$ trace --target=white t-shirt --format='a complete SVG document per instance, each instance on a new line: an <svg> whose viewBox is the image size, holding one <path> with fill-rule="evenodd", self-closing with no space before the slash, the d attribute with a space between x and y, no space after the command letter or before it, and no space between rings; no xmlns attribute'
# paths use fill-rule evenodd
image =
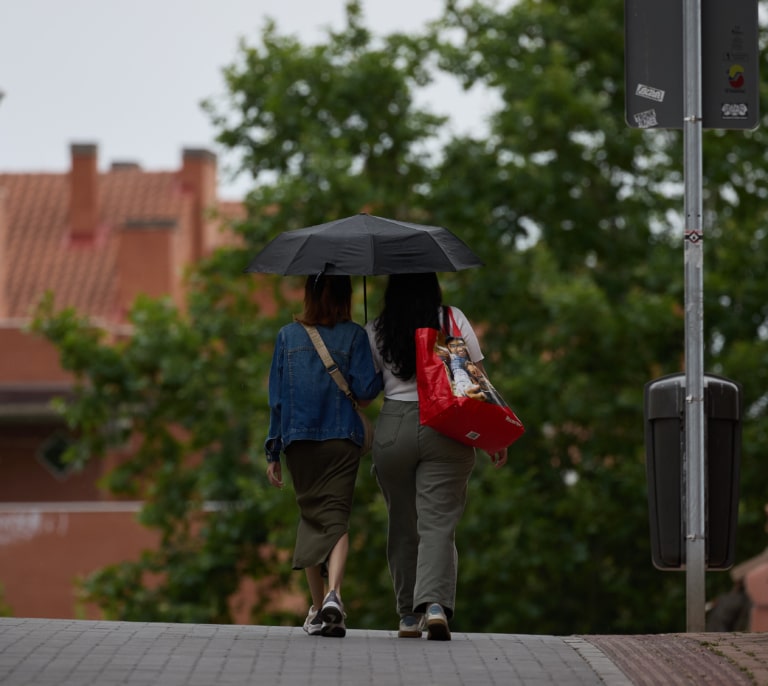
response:
<svg viewBox="0 0 768 686"><path fill-rule="evenodd" d="M365 327L371 347L375 369L383 374L385 398L403 401L418 401L418 395L416 377L407 380L403 380L393 374L389 365L384 362L376 342L376 333L374 328L376 319L367 323ZM464 339L470 359L474 362L481 362L484 358L476 335L469 322L461 310L452 306L453 317ZM440 313L440 321L442 327L442 307Z"/></svg>

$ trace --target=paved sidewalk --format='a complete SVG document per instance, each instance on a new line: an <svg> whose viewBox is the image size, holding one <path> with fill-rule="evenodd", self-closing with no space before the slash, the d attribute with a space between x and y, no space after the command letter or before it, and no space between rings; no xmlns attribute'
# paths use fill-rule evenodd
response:
<svg viewBox="0 0 768 686"><path fill-rule="evenodd" d="M454 633L451 643L397 638L395 632L350 630L344 639L309 637L300 628L278 627L0 618L0 686L205 686L262 684L272 686L355 685L456 685L555 686L720 685L768 685L768 634L673 634L646 636L554 636Z"/></svg>

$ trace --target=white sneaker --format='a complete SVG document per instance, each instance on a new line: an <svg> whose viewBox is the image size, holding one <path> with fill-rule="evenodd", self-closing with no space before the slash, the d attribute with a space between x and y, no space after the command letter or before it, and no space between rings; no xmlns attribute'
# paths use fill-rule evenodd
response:
<svg viewBox="0 0 768 686"><path fill-rule="evenodd" d="M398 637L405 638L420 638L425 627L425 618L423 614L419 613L420 614L408 614L401 616L399 624Z"/></svg>
<svg viewBox="0 0 768 686"><path fill-rule="evenodd" d="M451 636L447 618L441 605L437 603L433 603L428 606L425 614L428 634L427 637L428 640L437 640L446 641L451 640Z"/></svg>
<svg viewBox="0 0 768 686"><path fill-rule="evenodd" d="M310 635L319 635L321 632L323 624L322 620L319 616L319 612L312 606L311 606L302 628L307 633Z"/></svg>
<svg viewBox="0 0 768 686"><path fill-rule="evenodd" d="M343 610L343 605L336 592L332 589L324 599L323 604L318 615L322 622L321 635L331 637L344 637L346 633L345 618L345 614Z"/></svg>
<svg viewBox="0 0 768 686"><path fill-rule="evenodd" d="M326 596L320 610L320 616L323 622L336 623L343 621L343 606L335 590L331 590Z"/></svg>

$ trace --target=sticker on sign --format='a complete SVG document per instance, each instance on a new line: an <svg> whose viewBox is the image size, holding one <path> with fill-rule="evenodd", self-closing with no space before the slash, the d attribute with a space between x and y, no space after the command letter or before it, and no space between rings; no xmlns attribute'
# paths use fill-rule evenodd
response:
<svg viewBox="0 0 768 686"><path fill-rule="evenodd" d="M658 121L655 109L652 109L637 113L632 116L638 128L650 128L658 125Z"/></svg>
<svg viewBox="0 0 768 686"><path fill-rule="evenodd" d="M747 104L743 103L723 103L721 109L723 119L731 120L736 119L746 119L749 115L749 108Z"/></svg>
<svg viewBox="0 0 768 686"><path fill-rule="evenodd" d="M635 92L637 96L655 101L660 103L664 101L665 93L664 89L654 88L654 87L638 83Z"/></svg>

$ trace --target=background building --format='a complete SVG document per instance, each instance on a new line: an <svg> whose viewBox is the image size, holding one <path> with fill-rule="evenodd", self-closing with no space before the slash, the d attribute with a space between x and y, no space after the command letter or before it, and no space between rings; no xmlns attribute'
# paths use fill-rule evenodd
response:
<svg viewBox="0 0 768 686"><path fill-rule="evenodd" d="M72 380L59 366L58 353L48 342L25 332L35 306L46 291L53 291L57 308L70 306L87 315L116 338L130 334L125 318L136 295L170 296L180 305L184 298L184 268L233 238L227 223L243 214L243 204L218 200L216 155L204 149L184 149L179 170L147 172L134 162L114 162L107 171L100 171L96 144L72 144L69 173L0 173L0 589L0 597L17 617L99 617L97 608L80 606L75 596L74 580L112 562L136 557L141 549L153 545L155 535L137 524L135 515L141 504L116 501L98 487L99 478L112 464L109 459L91 463L82 472L74 472L60 461L69 439L65 425L50 407L51 398L68 395Z"/></svg>

